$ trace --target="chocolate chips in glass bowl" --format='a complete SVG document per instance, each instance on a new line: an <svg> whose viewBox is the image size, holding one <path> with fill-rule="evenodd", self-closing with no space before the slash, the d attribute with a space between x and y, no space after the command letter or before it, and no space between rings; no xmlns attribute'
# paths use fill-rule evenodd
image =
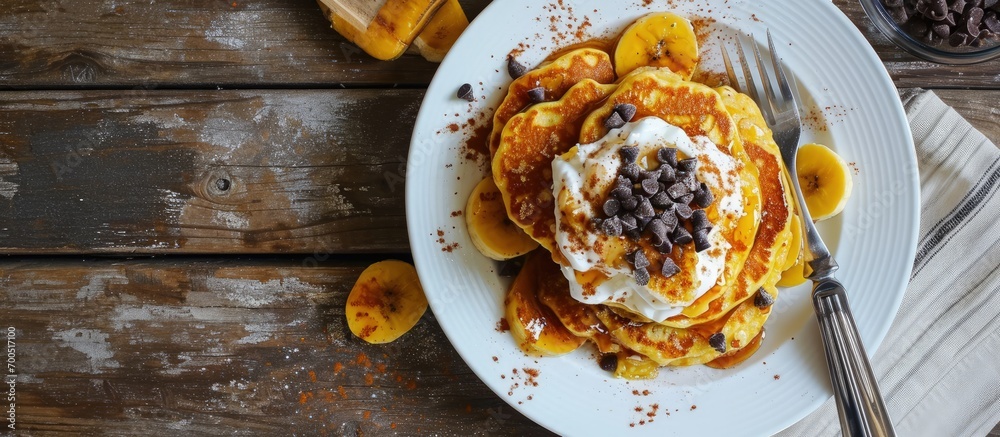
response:
<svg viewBox="0 0 1000 437"><path fill-rule="evenodd" d="M1000 36L1000 0L879 0L892 17L896 24L915 37L919 37L924 43L932 45L946 43L953 47L968 46L979 47L997 40Z"/></svg>
<svg viewBox="0 0 1000 437"><path fill-rule="evenodd" d="M866 14L876 28L898 46L913 55L925 60L948 65L967 65L1000 58L1000 0L859 0Z"/></svg>
<svg viewBox="0 0 1000 437"><path fill-rule="evenodd" d="M677 160L677 149L664 147L657 150L656 159L658 167L651 170L642 169L638 164L639 148L627 145L619 150L621 164L618 176L601 206L603 216L593 221L598 230L610 236L626 238L636 242L646 238L659 253L670 254L674 247L693 243L696 251L701 252L711 247L708 235L713 227L704 209L714 201L713 195L705 183L698 181L696 175L698 161L694 158ZM642 250L638 249L626 255L626 259L632 267L636 282L640 285L646 285L650 278L648 268L651 264ZM670 277L680 272L680 268L669 257L665 257L660 273L665 277Z"/></svg>

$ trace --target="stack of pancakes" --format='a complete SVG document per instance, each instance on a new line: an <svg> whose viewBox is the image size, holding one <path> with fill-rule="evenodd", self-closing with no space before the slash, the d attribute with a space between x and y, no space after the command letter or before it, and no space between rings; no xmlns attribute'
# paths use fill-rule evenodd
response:
<svg viewBox="0 0 1000 437"><path fill-rule="evenodd" d="M593 341L601 352L632 356L666 367L709 363L722 367L735 364L734 357L746 358L759 341L777 293L776 286L788 256L797 256L799 248L791 248L791 218L795 212L780 153L754 101L726 86L715 88L685 79L665 68L643 67L617 78L609 54L597 49L586 48L570 51L514 80L495 114L491 139L492 175L503 197L508 217L542 246L528 257L521 275L532 275L529 281L519 277L515 284L530 284L539 303L547 308L540 317L549 317L576 338ZM646 242L618 238L622 253L644 250L654 267L649 285L665 302L685 302L680 313L657 323L612 301L586 305L574 299L560 268L568 264L555 242L557 201L552 192L552 161L577 145L598 141L609 132L604 122L616 106L629 103L637 108L634 120L655 116L685 131L689 137L705 136L739 165L744 216L720 229L730 248L726 253L724 270L717 282L701 296L691 296L677 278L656 278L664 257L670 257L683 269L694 265L695 250L676 250L664 255L650 248ZM596 272L576 272L577 283L598 283L607 278ZM532 103L524 91L544 86L545 102ZM680 279L694 273L682 270ZM522 343L523 349L541 352ZM584 216L578 226L587 226ZM714 193L717 199L728 193Z"/></svg>

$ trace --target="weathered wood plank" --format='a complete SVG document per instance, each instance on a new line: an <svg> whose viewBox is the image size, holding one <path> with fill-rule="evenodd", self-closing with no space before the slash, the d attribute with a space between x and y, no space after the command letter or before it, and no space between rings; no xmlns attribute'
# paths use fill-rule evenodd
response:
<svg viewBox="0 0 1000 437"><path fill-rule="evenodd" d="M0 110L0 249L4 253L99 252L128 253L282 253L407 252L402 181L409 138L423 92L418 90L303 90L299 91L228 91L82 92L3 92Z"/></svg>
<svg viewBox="0 0 1000 437"><path fill-rule="evenodd" d="M393 84L426 85L437 67L412 54L388 63L369 58L331 29L313 1L290 2L275 0L247 2L224 0L204 1L178 0L138 1L76 0L8 0L0 14L0 88L200 87L215 86L248 88L280 86L378 85ZM839 0L834 1L868 37L900 87L949 88L953 87L1000 88L1000 61L964 67L941 66L920 61L896 48L871 25L857 1ZM490 2L483 0L465 0L463 5L472 18Z"/></svg>
<svg viewBox="0 0 1000 437"><path fill-rule="evenodd" d="M509 407L476 378L452 348L429 311L407 335L388 345L369 345L352 336L346 326L344 308L347 294L368 260L308 263L301 260L235 261L230 259L144 260L63 260L0 262L0 324L16 328L17 422L21 431L145 435L152 429L163 435L501 435L546 435L543 430Z"/></svg>
<svg viewBox="0 0 1000 437"><path fill-rule="evenodd" d="M979 130L996 145L1000 147L1000 92L994 91L975 91L940 89L934 92L947 104L951 106L975 127Z"/></svg>
<svg viewBox="0 0 1000 437"><path fill-rule="evenodd" d="M331 29L315 1L164 0L150 1L128 0L6 0L0 14L0 88L139 87L256 87L270 85L316 85L427 84L438 66L416 55L406 55L394 62L382 62L368 56ZM475 16L488 2L481 0L462 2L470 15Z"/></svg>

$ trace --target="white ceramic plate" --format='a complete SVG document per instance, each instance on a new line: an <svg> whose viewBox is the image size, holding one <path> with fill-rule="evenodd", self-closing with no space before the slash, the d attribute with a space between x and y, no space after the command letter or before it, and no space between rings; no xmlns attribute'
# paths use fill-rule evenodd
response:
<svg viewBox="0 0 1000 437"><path fill-rule="evenodd" d="M719 71L719 37L727 32L753 33L759 41L769 27L785 63L798 79L804 112L819 120L807 124L803 140L828 143L857 168L854 193L843 214L822 224L824 236L841 266L839 276L849 291L859 330L872 355L890 326L907 284L917 236L919 198L916 160L906 119L895 89L875 53L852 23L832 3L822 0L719 1L567 0L551 3L534 0L505 0L493 2L470 26L441 65L424 98L413 134L406 175L406 202L410 241L418 272L436 318L463 359L490 388L519 411L546 428L565 435L762 435L779 431L805 416L832 395L807 286L783 291L766 326L767 335L759 352L738 368L722 371L701 367L663 370L654 381L618 381L600 369L589 346L561 358L529 358L519 351L509 333L497 331L508 281L497 276L498 264L480 255L469 239L462 211L469 193L485 173L484 161L466 160L466 146L476 127L485 126L510 81L504 58L514 49L522 63L534 66L554 50L582 39L612 38L637 17L654 10L672 10L686 16L706 18L711 35L701 49L709 70ZM469 103L454 96L462 83L473 84L477 101ZM526 375L524 368L537 371L537 376Z"/></svg>

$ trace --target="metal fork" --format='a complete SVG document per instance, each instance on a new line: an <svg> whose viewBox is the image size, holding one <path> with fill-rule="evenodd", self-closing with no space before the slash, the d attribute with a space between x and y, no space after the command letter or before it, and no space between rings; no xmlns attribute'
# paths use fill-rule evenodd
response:
<svg viewBox="0 0 1000 437"><path fill-rule="evenodd" d="M756 79L745 54L745 42L737 36L739 60L746 83L742 85L729 57L727 48L723 46L723 58L731 86L747 94L758 104L778 146L796 194L797 208L803 218L805 253L811 272L808 277L813 281L813 298L838 409L843 436L895 436L894 431L851 312L846 291L840 282L833 277L838 265L822 240L806 208L796 173L796 158L801 130L801 123L794 94L795 84L793 77L786 75L777 55L771 35L768 30L767 38L771 61L770 67L765 63L756 43L750 43L760 79ZM759 92L758 87L764 89L764 99Z"/></svg>

